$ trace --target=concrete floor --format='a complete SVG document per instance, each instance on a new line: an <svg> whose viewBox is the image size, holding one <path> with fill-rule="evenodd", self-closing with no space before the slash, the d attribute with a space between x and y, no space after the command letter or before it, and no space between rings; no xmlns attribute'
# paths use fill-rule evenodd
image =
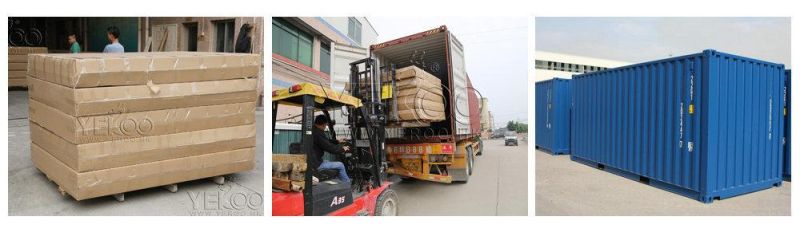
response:
<svg viewBox="0 0 800 240"><path fill-rule="evenodd" d="M119 202L109 196L85 200L79 202L68 196L62 196L57 190L57 185L51 182L30 161L30 136L28 121L27 91L9 91L9 116L8 201L8 216L19 215L264 215L264 209L264 141L264 118L263 111L256 111L257 125L257 134L256 165L254 170L227 176L225 185L218 185L206 179L197 180L178 184L178 192L172 193L162 188L154 188L125 193L125 202Z"/></svg>
<svg viewBox="0 0 800 240"><path fill-rule="evenodd" d="M399 215L414 216L492 216L497 215L528 216L528 187L527 183L528 161L527 146L523 142L518 146L504 146L503 139L497 140L486 140L483 155L477 157L473 174L466 184L455 183L451 184L444 184L417 180L405 181L392 185L399 195Z"/></svg>
<svg viewBox="0 0 800 240"><path fill-rule="evenodd" d="M536 149L535 153L536 163L536 216L593 215L713 215L717 216L738 215L790 215L790 200L791 182L786 182L780 187L774 187L766 190L715 201L711 204L707 204L626 178L579 163L570 160L569 155L554 156Z"/></svg>

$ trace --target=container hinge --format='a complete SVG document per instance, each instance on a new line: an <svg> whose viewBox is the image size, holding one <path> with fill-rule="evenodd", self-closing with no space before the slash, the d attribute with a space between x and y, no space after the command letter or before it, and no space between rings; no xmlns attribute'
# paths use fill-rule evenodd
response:
<svg viewBox="0 0 800 240"><path fill-rule="evenodd" d="M786 145L786 139L784 136L782 139L782 144L785 145Z"/></svg>
<svg viewBox="0 0 800 240"><path fill-rule="evenodd" d="M680 140L679 144L679 148L682 148L683 141L683 128L684 124L683 119L684 103L682 102L680 102L679 117L679 136Z"/></svg>
<svg viewBox="0 0 800 240"><path fill-rule="evenodd" d="M689 93L690 101L693 101L694 89L694 84L695 76L694 69L691 69L690 72L690 84Z"/></svg>
<svg viewBox="0 0 800 240"><path fill-rule="evenodd" d="M768 110L768 140L771 140L772 132L772 121L773 103L772 95L771 97L770 95L768 105L769 103Z"/></svg>
<svg viewBox="0 0 800 240"><path fill-rule="evenodd" d="M693 141L692 143L691 141L687 143L687 148L688 152L692 152L693 150Z"/></svg>

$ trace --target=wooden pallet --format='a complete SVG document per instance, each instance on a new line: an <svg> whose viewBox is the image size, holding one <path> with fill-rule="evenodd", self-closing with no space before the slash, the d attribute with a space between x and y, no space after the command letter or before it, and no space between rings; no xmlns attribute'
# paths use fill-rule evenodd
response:
<svg viewBox="0 0 800 240"><path fill-rule="evenodd" d="M48 176L43 171L42 173L48 180L48 181L52 182L57 185L57 190L61 195L66 197L69 193L67 192L60 186ZM172 193L176 193L178 190L178 183L173 183L175 184L171 184L160 186L163 188ZM215 176L208 179L212 180L211 181L219 185L224 185L225 181L225 176ZM120 202L125 202L125 192L119 193L110 195ZM195 180L190 180L193 181Z"/></svg>
<svg viewBox="0 0 800 240"><path fill-rule="evenodd" d="M286 191L302 191L304 187L305 173L307 168L306 155L302 154L273 154L272 173L273 182L272 187L279 190Z"/></svg>

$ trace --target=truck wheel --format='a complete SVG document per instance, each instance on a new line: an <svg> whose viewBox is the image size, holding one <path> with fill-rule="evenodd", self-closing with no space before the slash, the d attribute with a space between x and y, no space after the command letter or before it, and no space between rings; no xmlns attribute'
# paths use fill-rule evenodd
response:
<svg viewBox="0 0 800 240"><path fill-rule="evenodd" d="M387 188L381 193L377 199L374 214L375 212L375 216L397 216L398 208L398 197L395 191L392 189Z"/></svg>
<svg viewBox="0 0 800 240"><path fill-rule="evenodd" d="M466 150L467 157L466 161L467 163L467 173L468 175L472 175L474 164L474 160L473 149L470 147L469 146Z"/></svg>
<svg viewBox="0 0 800 240"><path fill-rule="evenodd" d="M415 181L416 179L412 177L400 177L401 181L401 183L410 183Z"/></svg>
<svg viewBox="0 0 800 240"><path fill-rule="evenodd" d="M479 156L481 156L483 152L483 151L484 144L481 138L478 142L479 142L479 147L478 151L476 155Z"/></svg>

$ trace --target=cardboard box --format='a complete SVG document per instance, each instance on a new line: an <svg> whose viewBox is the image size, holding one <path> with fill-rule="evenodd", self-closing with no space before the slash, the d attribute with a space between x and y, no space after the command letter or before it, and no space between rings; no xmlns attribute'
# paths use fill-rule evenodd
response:
<svg viewBox="0 0 800 240"><path fill-rule="evenodd" d="M23 71L25 74L27 71L27 63L21 63L9 62L8 65L8 70L11 71Z"/></svg>
<svg viewBox="0 0 800 240"><path fill-rule="evenodd" d="M29 77L29 93L31 98L53 107L71 116L85 116L145 111L176 108L202 106L246 102L255 102L257 98L257 79L244 79L213 81L176 83L166 84L110 87L84 88L74 89L35 78Z"/></svg>
<svg viewBox="0 0 800 240"><path fill-rule="evenodd" d="M444 95L445 91L442 86L441 81L433 75L415 66L410 66L396 70L397 85L397 96L395 96L397 117L400 122L416 122L425 123L441 121L445 120L445 116Z"/></svg>
<svg viewBox="0 0 800 240"><path fill-rule="evenodd" d="M36 53L47 53L47 50L48 51L46 47L8 47L8 55L26 55Z"/></svg>
<svg viewBox="0 0 800 240"><path fill-rule="evenodd" d="M73 144L80 144L116 140L121 140L139 137L179 133L184 132L251 124L255 123L255 102L248 102L184 108L94 116L78 117L71 116L44 104L32 98L29 102L29 120L47 129L51 132Z"/></svg>
<svg viewBox="0 0 800 240"><path fill-rule="evenodd" d="M27 79L23 78L9 78L9 87L27 87Z"/></svg>
<svg viewBox="0 0 800 240"><path fill-rule="evenodd" d="M261 56L257 54L241 54L197 52L149 52L144 53L104 54L95 53L73 54L35 54L29 55L30 59L28 74L33 77L71 88L83 88L109 86L145 85L149 83L158 84L226 80L230 79L257 78L261 63Z"/></svg>
<svg viewBox="0 0 800 240"><path fill-rule="evenodd" d="M422 69L415 66L409 66L407 67L401 68L395 70L395 75L396 79L420 78L423 79L433 81L433 79L437 79L440 84L441 82L442 81L435 76Z"/></svg>
<svg viewBox="0 0 800 240"><path fill-rule="evenodd" d="M27 87L27 80L26 78L28 62L28 54L35 53L47 53L47 49L43 47L8 47L8 79L9 87Z"/></svg>
<svg viewBox="0 0 800 240"><path fill-rule="evenodd" d="M31 144L31 157L35 165L41 170L62 189L77 200L81 200L148 188L223 175L252 169L254 166L255 148L247 148L230 151L179 158L107 169L103 170L80 173L72 169L41 148L36 144Z"/></svg>
<svg viewBox="0 0 800 240"><path fill-rule="evenodd" d="M245 62L252 56L247 54L189 53L136 53L132 54L53 54L29 55L30 59L39 59L41 67L28 66L29 110L32 160L39 169L77 200L109 195L203 178L218 176L251 169L255 166L254 151L256 133L255 116L258 79L247 77ZM150 65L142 73L137 66L144 63Z"/></svg>
<svg viewBox="0 0 800 240"><path fill-rule="evenodd" d="M31 123L31 138L33 143L42 148L61 162L77 172L86 172L153 162L169 159L255 147L256 128L254 124L223 128L217 128L172 134L149 136L137 138L82 144L74 144L67 141L35 123Z"/></svg>

